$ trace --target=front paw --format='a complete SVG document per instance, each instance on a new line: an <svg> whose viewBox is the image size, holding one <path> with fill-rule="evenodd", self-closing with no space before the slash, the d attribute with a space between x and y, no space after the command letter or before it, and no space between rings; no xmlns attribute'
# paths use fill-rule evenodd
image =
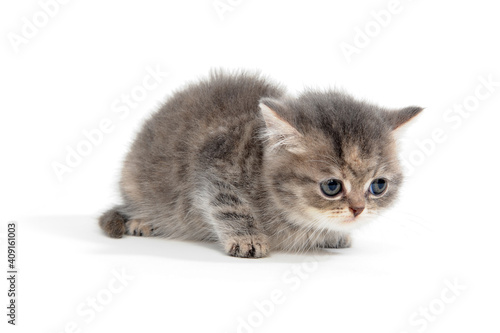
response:
<svg viewBox="0 0 500 333"><path fill-rule="evenodd" d="M231 256L245 258L259 258L266 257L269 252L269 248L267 236L261 235L246 235L242 236L235 236L231 237L226 240L224 245L226 253Z"/></svg>
<svg viewBox="0 0 500 333"><path fill-rule="evenodd" d="M326 242L324 245L325 248L347 248L351 247L352 243L351 235L347 234L339 234L334 237Z"/></svg>
<svg viewBox="0 0 500 333"><path fill-rule="evenodd" d="M127 222L126 227L126 232L128 235L141 236L152 236L154 229L149 225L141 220L135 219Z"/></svg>

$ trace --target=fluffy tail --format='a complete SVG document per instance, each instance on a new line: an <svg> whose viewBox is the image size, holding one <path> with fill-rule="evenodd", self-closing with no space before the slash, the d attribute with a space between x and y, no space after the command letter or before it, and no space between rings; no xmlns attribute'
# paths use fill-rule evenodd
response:
<svg viewBox="0 0 500 333"><path fill-rule="evenodd" d="M99 219L99 225L104 232L110 237L115 238L121 238L125 234L126 230L125 224L128 220L127 216L120 212L121 206L116 206L102 214Z"/></svg>

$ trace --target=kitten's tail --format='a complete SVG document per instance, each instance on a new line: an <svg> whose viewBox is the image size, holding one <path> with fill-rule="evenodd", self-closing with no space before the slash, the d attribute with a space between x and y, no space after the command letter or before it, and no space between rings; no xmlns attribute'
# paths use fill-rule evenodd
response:
<svg viewBox="0 0 500 333"><path fill-rule="evenodd" d="M125 224L128 220L127 216L123 213L121 211L122 206L116 206L104 213L100 216L99 221L99 225L104 232L110 237L115 238L121 238L125 234L126 230Z"/></svg>

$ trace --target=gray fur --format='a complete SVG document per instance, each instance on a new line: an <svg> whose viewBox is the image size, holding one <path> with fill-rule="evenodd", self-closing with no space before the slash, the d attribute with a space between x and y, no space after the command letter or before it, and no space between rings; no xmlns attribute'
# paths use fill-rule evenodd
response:
<svg viewBox="0 0 500 333"><path fill-rule="evenodd" d="M390 110L356 100L346 94L333 91L318 92L307 91L295 98L286 95L283 88L255 74L213 72L208 79L191 85L173 95L162 108L147 120L132 146L125 160L120 184L123 203L100 216L100 225L111 237L119 237L124 233L218 242L229 255L241 257L264 257L272 250L300 251L318 247L345 247L351 244L349 232L392 203L397 195L402 176L396 152L394 131L421 111L418 107ZM325 197L319 190L319 182L330 178L340 179L350 185L350 191L335 199ZM386 194L376 198L367 193L366 184L373 179L382 177L390 180ZM355 205L366 207L361 215L354 218L349 208Z"/></svg>

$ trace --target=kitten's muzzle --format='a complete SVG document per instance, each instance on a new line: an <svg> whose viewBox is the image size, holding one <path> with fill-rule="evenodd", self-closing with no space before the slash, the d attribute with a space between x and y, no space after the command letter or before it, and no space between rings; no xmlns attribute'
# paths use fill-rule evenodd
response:
<svg viewBox="0 0 500 333"><path fill-rule="evenodd" d="M355 217L356 217L362 213L365 207L363 206L356 206L352 207L349 207L350 212L352 212L354 216Z"/></svg>

